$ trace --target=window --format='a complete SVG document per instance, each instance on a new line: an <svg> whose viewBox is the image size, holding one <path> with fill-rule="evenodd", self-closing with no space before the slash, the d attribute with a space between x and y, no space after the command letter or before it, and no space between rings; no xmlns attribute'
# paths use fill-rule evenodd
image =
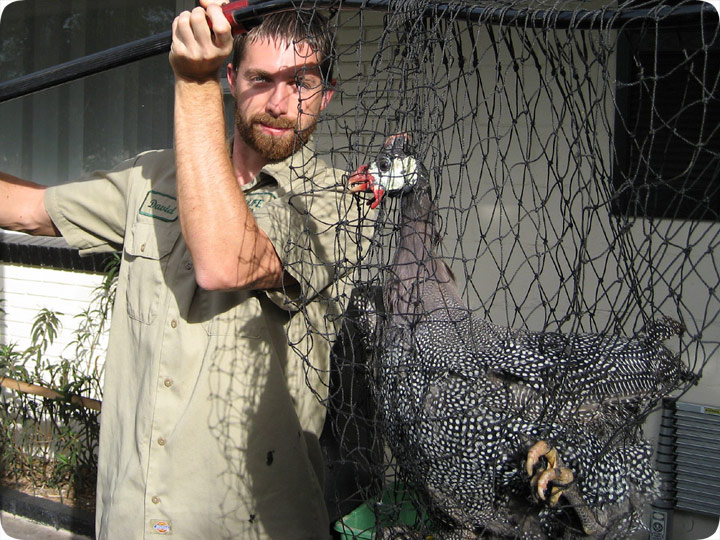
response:
<svg viewBox="0 0 720 540"><path fill-rule="evenodd" d="M123 160L147 149L172 147L173 126L173 75L165 53L146 59L0 104L0 170L30 180L49 186L77 179L96 169L110 169ZM4 9L0 23L0 80L6 81L135 40L169 31L176 13L195 6L194 0L24 0L10 4ZM0 261L91 271L102 271L104 257L81 258L61 239L44 239L9 233L0 235Z"/></svg>
<svg viewBox="0 0 720 540"><path fill-rule="evenodd" d="M624 31L617 54L618 73L614 181L616 193L614 212L623 215L663 218L720 220L720 51L717 23L702 28L697 25L689 27L632 29Z"/></svg>
<svg viewBox="0 0 720 540"><path fill-rule="evenodd" d="M172 73L165 54L141 61L0 104L0 170L47 185L52 185L80 177L87 172L99 168L106 169L145 149L172 146ZM175 14L182 8L176 0L24 0L7 5L0 21L0 80L5 81L121 44L169 30Z"/></svg>

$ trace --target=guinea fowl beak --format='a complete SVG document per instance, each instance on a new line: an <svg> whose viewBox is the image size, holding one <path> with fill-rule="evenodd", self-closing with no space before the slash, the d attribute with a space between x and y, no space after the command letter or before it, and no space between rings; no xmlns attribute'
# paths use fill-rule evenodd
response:
<svg viewBox="0 0 720 540"><path fill-rule="evenodd" d="M374 197L369 203L371 209L375 209L380 204L385 192L384 188L378 183L373 175L368 172L369 165L362 165L356 169L356 170L350 177L351 192L358 193L368 191L372 191Z"/></svg>

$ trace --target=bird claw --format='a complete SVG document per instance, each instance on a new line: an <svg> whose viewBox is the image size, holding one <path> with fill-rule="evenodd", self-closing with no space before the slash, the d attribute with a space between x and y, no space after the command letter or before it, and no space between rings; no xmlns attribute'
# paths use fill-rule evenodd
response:
<svg viewBox="0 0 720 540"><path fill-rule="evenodd" d="M531 485L535 488L532 495L543 501L547 501L548 505L555 506L574 478L572 470L563 466L557 450L544 441L538 441L528 451L526 463L526 473L531 479ZM546 468L535 471L543 458L547 463ZM545 495L550 485L549 496Z"/></svg>
<svg viewBox="0 0 720 540"><path fill-rule="evenodd" d="M569 469L565 467L556 467L552 469L547 469L535 475L530 482L537 486L537 495L542 500L546 500L550 506L554 506L558 503L559 499L574 478L573 472ZM555 484L550 487L550 495L548 498L546 495L549 483Z"/></svg>
<svg viewBox="0 0 720 540"><path fill-rule="evenodd" d="M565 497L579 518L583 530L586 535L591 536L606 529L602 522L602 511L590 509L574 483L574 472L563 465L557 450L544 441L538 441L528 451L526 463L526 473L530 477L533 488L533 499L545 501L549 506L553 507L557 505L561 496ZM542 464L543 460L547 462L547 467ZM549 496L546 494L550 485Z"/></svg>
<svg viewBox="0 0 720 540"><path fill-rule="evenodd" d="M546 442L541 440L533 445L528 452L526 463L526 472L528 476L532 477L534 473L535 467L539 462L542 457L544 457L548 460L548 464L554 466L555 461L557 458L557 451Z"/></svg>

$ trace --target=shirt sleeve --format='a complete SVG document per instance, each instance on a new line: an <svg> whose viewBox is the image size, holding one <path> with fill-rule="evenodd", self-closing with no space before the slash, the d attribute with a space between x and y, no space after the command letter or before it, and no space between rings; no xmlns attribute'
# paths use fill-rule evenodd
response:
<svg viewBox="0 0 720 540"><path fill-rule="evenodd" d="M296 310L323 293L330 285L350 272L355 266L364 247L356 201L346 188L341 172L334 169L328 169L314 178L300 177L293 179L291 191L272 201L259 213L255 215L259 225L271 240L287 272L298 282L299 286L266 292L271 300L279 306L288 310Z"/></svg>
<svg viewBox="0 0 720 540"><path fill-rule="evenodd" d="M45 207L53 222L68 243L79 250L81 255L97 252L121 251L125 233L127 209L127 198L131 174L137 157L122 163L110 172L97 171L91 174L87 179L50 187L46 191L44 201Z"/></svg>

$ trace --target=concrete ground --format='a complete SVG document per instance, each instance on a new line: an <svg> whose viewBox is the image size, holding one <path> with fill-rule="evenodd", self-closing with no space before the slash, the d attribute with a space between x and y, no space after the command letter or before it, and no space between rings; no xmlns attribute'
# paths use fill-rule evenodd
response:
<svg viewBox="0 0 720 540"><path fill-rule="evenodd" d="M72 533L62 529L56 529L49 525L38 523L23 517L10 514L6 512L0 512L0 540L90 540L89 537Z"/></svg>

